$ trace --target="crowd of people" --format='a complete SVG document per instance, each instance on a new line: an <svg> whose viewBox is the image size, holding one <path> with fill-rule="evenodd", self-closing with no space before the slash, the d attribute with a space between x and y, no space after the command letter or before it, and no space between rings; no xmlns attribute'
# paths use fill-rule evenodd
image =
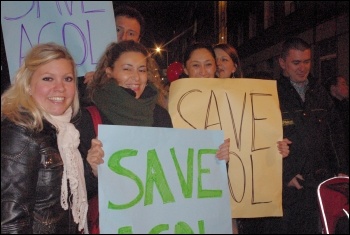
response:
<svg viewBox="0 0 350 235"><path fill-rule="evenodd" d="M2 202L1 233L99 233L98 216L98 165L103 163L104 151L96 129L96 120L101 124L173 128L173 124L167 109L166 97L167 93L162 83L157 64L140 41L144 31L145 22L139 11L127 6L115 8L115 20L117 32L117 42L110 43L97 63L96 71L87 72L82 83L78 83L74 60L68 51L62 46L52 43L39 44L29 51L15 77L14 83L1 95L1 197ZM283 216L251 219L232 219L232 233L321 233L316 191L317 185L326 179L337 175L344 176L349 174L348 130L349 115L348 108L348 86L344 77L336 76L327 80L326 89L311 74L311 46L300 38L289 38L283 44L279 61L281 73L277 86L283 124L283 140L276 140L279 152L283 158L282 194ZM212 45L196 41L188 47L184 55L182 78L219 78L236 79L244 77L237 50L229 44ZM230 138L218 147L216 157L226 162L230 160Z"/></svg>

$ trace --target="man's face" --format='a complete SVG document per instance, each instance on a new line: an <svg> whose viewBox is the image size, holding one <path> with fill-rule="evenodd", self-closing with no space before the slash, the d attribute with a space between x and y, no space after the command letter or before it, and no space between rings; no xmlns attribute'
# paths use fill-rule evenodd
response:
<svg viewBox="0 0 350 235"><path fill-rule="evenodd" d="M341 100L344 99L348 99L349 97L349 87L347 83L345 78L343 77L338 77L338 81L337 84L332 86L331 89L334 96Z"/></svg>
<svg viewBox="0 0 350 235"><path fill-rule="evenodd" d="M283 75L290 78L291 81L298 83L306 81L307 78L309 74L311 67L311 50L309 49L302 51L294 49L290 49L288 54L286 58L285 59L281 58L279 59L279 63L281 67L283 70Z"/></svg>
<svg viewBox="0 0 350 235"><path fill-rule="evenodd" d="M132 40L138 43L140 39L141 27L139 23L135 18L131 18L124 16L117 16L115 19L117 34L117 38L118 42L124 41L127 40Z"/></svg>

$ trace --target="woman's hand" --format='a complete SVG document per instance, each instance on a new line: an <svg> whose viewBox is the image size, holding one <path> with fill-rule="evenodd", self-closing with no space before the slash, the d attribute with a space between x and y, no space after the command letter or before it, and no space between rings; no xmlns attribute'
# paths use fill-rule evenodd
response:
<svg viewBox="0 0 350 235"><path fill-rule="evenodd" d="M102 148L102 143L100 140L96 139L92 139L91 143L91 147L88 151L87 158L87 160L90 165L92 169L93 174L97 177L98 173L97 171L98 165L103 163L104 162L103 158L104 156L104 152Z"/></svg>
<svg viewBox="0 0 350 235"><path fill-rule="evenodd" d="M283 158L287 157L288 156L290 151L289 148L289 144L293 143L287 138L285 138L281 141L277 141L278 149Z"/></svg>
<svg viewBox="0 0 350 235"><path fill-rule="evenodd" d="M82 83L89 84L93 79L93 77L95 72L93 71L89 71L91 72L87 72L84 77L84 82Z"/></svg>
<svg viewBox="0 0 350 235"><path fill-rule="evenodd" d="M224 139L224 143L220 145L218 150L216 154L216 157L220 160L225 160L226 164L229 160L229 156L230 142L230 138L229 138L225 140Z"/></svg>
<svg viewBox="0 0 350 235"><path fill-rule="evenodd" d="M288 187L294 187L299 190L303 188L303 187L299 182L300 180L300 182L304 181L304 179L302 175L298 174L288 183Z"/></svg>

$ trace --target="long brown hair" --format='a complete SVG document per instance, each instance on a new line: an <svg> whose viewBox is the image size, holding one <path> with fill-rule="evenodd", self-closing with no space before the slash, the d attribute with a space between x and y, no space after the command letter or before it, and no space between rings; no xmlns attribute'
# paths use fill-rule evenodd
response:
<svg viewBox="0 0 350 235"><path fill-rule="evenodd" d="M237 50L232 46L226 43L222 43L214 46L214 49L218 48L221 49L227 53L230 57L236 66L236 70L231 77L240 78L244 77L243 76L243 72L241 66L241 64Z"/></svg>
<svg viewBox="0 0 350 235"><path fill-rule="evenodd" d="M109 44L102 56L99 60L94 74L93 79L89 84L87 88L88 97L91 101L95 90L100 88L109 81L113 79L106 74L106 68L113 67L114 63L118 60L121 55L126 52L139 52L143 54L147 59L147 76L148 82L154 84L158 91L158 98L157 103L165 108L167 107L166 102L166 91L163 86L159 71L159 68L155 60L152 58L147 50L141 43L129 40L116 43L116 42Z"/></svg>

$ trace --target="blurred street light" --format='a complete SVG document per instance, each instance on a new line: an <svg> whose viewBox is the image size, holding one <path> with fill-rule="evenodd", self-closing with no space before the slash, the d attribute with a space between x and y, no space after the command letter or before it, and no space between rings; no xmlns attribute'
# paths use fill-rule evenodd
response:
<svg viewBox="0 0 350 235"><path fill-rule="evenodd" d="M157 53L161 54L163 50L164 51L166 52L167 61L166 59L166 67L168 67L168 50L160 48L161 47L156 47L156 49L155 49Z"/></svg>

